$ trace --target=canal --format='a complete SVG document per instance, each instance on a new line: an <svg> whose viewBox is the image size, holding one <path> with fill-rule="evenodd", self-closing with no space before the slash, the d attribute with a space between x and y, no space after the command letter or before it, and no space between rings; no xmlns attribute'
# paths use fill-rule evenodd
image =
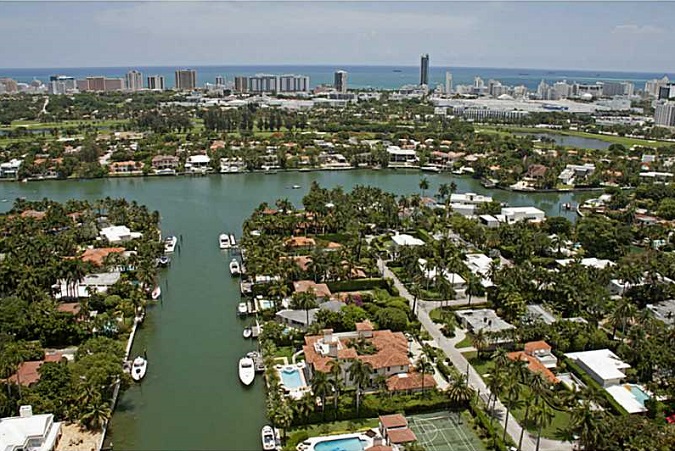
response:
<svg viewBox="0 0 675 451"><path fill-rule="evenodd" d="M137 178L19 183L0 183L0 210L7 211L15 198L24 197L30 200L49 198L60 201L76 198L92 200L107 197L122 197L136 201L160 212L163 234L181 236L180 251L174 255L172 266L160 273L163 301L152 308L135 341L132 356L146 351L149 359L148 375L142 384L135 385L121 396L112 424L109 440L120 450L196 449L203 450L229 449L244 450L260 450L259 430L265 422L263 383L259 378L251 389L244 389L237 379L237 361L243 354L255 346L241 337L242 325L235 314L239 296L237 281L230 277L227 266L230 259L218 249L217 237L223 230L240 235L242 222L263 200L272 203L278 198L287 198L298 207L312 180L326 187L343 186L346 191L359 184L369 184L398 194L419 192L420 173L415 171L342 171L329 172L280 173L275 175L249 174L218 175L194 178ZM492 195L495 199L513 205L535 205L550 215L560 215L560 203L578 203L574 194L539 193L533 194L486 190L476 180L444 174L426 175L430 183L429 195L434 194L441 183L457 182L459 192L473 192ZM575 218L573 212L563 212L570 219ZM290 189L293 184L301 185L301 189Z"/></svg>

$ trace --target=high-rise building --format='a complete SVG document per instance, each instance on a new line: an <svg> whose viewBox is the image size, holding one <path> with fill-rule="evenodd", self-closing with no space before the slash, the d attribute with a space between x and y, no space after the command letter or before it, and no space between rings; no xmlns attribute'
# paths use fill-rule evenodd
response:
<svg viewBox="0 0 675 451"><path fill-rule="evenodd" d="M447 94L451 94L453 89L453 78L452 74L448 71L445 75L445 93Z"/></svg>
<svg viewBox="0 0 675 451"><path fill-rule="evenodd" d="M428 85L429 65L429 55L424 53L421 57L420 72L420 85Z"/></svg>
<svg viewBox="0 0 675 451"><path fill-rule="evenodd" d="M309 77L301 75L281 75L279 78L279 92L305 92L309 91Z"/></svg>
<svg viewBox="0 0 675 451"><path fill-rule="evenodd" d="M266 74L257 74L254 76L248 78L248 91L254 93L270 93L279 91L279 79L276 75Z"/></svg>
<svg viewBox="0 0 675 451"><path fill-rule="evenodd" d="M670 82L667 76L665 76L661 79L656 79L650 80L645 83L644 92L649 95L656 97L658 96L660 87L666 85Z"/></svg>
<svg viewBox="0 0 675 451"><path fill-rule="evenodd" d="M602 92L603 96L607 97L624 96L632 96L634 91L634 87L633 83L627 82L604 82L603 85Z"/></svg>
<svg viewBox="0 0 675 451"><path fill-rule="evenodd" d="M147 88L151 90L165 90L165 81L164 76L159 75L155 75L153 76L148 76L147 79Z"/></svg>
<svg viewBox="0 0 675 451"><path fill-rule="evenodd" d="M667 100L670 99L675 98L675 83L669 83L667 84L659 87L658 94L658 98L659 100L663 99Z"/></svg>
<svg viewBox="0 0 675 451"><path fill-rule="evenodd" d="M215 85L220 87L221 86L225 86L225 77L221 76L216 76L215 79Z"/></svg>
<svg viewBox="0 0 675 451"><path fill-rule="evenodd" d="M87 82L87 86L86 90L91 91L101 91L99 92L105 91L105 77L101 76L95 77L86 77Z"/></svg>
<svg viewBox="0 0 675 451"><path fill-rule="evenodd" d="M234 88L236 92L243 93L248 92L248 77L242 76L236 76L234 80Z"/></svg>
<svg viewBox="0 0 675 451"><path fill-rule="evenodd" d="M123 90L125 86L123 78L109 78L102 76L93 76L91 77L87 77L83 80L78 80L76 82L78 90L83 91L108 92Z"/></svg>
<svg viewBox="0 0 675 451"><path fill-rule="evenodd" d="M178 90L194 90L197 86L197 74L196 70L188 69L184 69L180 70L175 70L175 83L174 87Z"/></svg>
<svg viewBox="0 0 675 451"><path fill-rule="evenodd" d="M662 102L656 105L655 111L654 122L657 126L671 127L675 126L675 102L665 101L667 102Z"/></svg>
<svg viewBox="0 0 675 451"><path fill-rule="evenodd" d="M341 70L334 72L334 82L333 86L335 90L342 93L346 93L348 88L348 72Z"/></svg>
<svg viewBox="0 0 675 451"><path fill-rule="evenodd" d="M559 98L567 98L571 96L572 90L572 86L566 82L566 80L558 81L553 84L552 88L555 93L555 97Z"/></svg>
<svg viewBox="0 0 675 451"><path fill-rule="evenodd" d="M108 92L113 91L119 91L125 89L125 80L122 78L104 78L104 91Z"/></svg>
<svg viewBox="0 0 675 451"><path fill-rule="evenodd" d="M125 76L125 81L126 89L130 91L137 91L143 89L143 82L142 75L139 71L131 70Z"/></svg>

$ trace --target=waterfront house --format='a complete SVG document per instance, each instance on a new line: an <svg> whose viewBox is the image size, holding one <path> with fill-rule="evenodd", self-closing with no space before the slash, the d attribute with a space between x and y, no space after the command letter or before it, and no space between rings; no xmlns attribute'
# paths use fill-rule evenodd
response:
<svg viewBox="0 0 675 451"><path fill-rule="evenodd" d="M45 357L41 360L31 361L23 361L18 367L16 372L8 378L8 381L14 383L24 386L29 386L38 382L40 378L39 368L46 362L61 362L64 358L63 354L56 352L45 353Z"/></svg>
<svg viewBox="0 0 675 451"><path fill-rule="evenodd" d="M175 172L179 167L180 162L178 157L171 155L158 155L153 157L151 162L152 168L155 172L160 171L169 171L173 170L175 174Z"/></svg>
<svg viewBox="0 0 675 451"><path fill-rule="evenodd" d="M101 237L105 238L108 242L113 243L117 243L121 242L128 241L142 237L142 234L139 232L132 232L128 227L124 226L110 226L101 229L99 233Z"/></svg>
<svg viewBox="0 0 675 451"><path fill-rule="evenodd" d="M210 171L211 167L210 166L211 158L207 155L199 154L197 155L192 155L188 156L186 160L185 167L186 172L196 174L203 174Z"/></svg>
<svg viewBox="0 0 675 451"><path fill-rule="evenodd" d="M467 204L478 205L484 203L490 203L494 200L491 196L486 196L473 193L454 193L450 195L450 202L453 203Z"/></svg>
<svg viewBox="0 0 675 451"><path fill-rule="evenodd" d="M337 360L342 363L342 379L349 386L353 385L348 373L351 362L357 359L371 365L372 371L371 380L383 375L387 380L387 386L394 388L400 387L392 381L406 379L405 391L417 391L435 388L436 384L430 375L422 380L412 369L412 365L408 356L409 348L408 341L403 333L386 330L375 331L373 325L366 320L356 324L356 331L333 333L333 329L325 329L322 335L305 336L305 344L303 348L310 375L317 371L326 373L330 370L330 361ZM365 346L369 348L368 352L359 352L360 346ZM406 373L408 376L399 376Z"/></svg>
<svg viewBox="0 0 675 451"><path fill-rule="evenodd" d="M559 174L558 178L562 183L566 185L571 186L575 185L577 179L587 179L595 170L595 165L588 163L583 165L578 165L568 164L564 170Z"/></svg>
<svg viewBox="0 0 675 451"><path fill-rule="evenodd" d="M508 224L512 224L520 221L539 222L544 221L546 217L545 213L538 208L525 206L527 207L505 207L501 209L501 216L497 218Z"/></svg>
<svg viewBox="0 0 675 451"><path fill-rule="evenodd" d="M543 179L547 171L547 167L543 165L539 164L533 164L528 167L526 177L535 180Z"/></svg>
<svg viewBox="0 0 675 451"><path fill-rule="evenodd" d="M327 301L322 303L316 308L311 309L306 312L305 310L289 309L283 309L278 311L275 315L275 319L280 323L293 328L304 330L310 325L314 323L316 314L320 310L327 310L335 312L339 312L345 304L340 301Z"/></svg>
<svg viewBox="0 0 675 451"><path fill-rule="evenodd" d="M300 293L304 292L311 291L315 294L317 298L323 298L327 299L331 297L331 291L325 283L316 283L310 280L302 280L293 282L294 292Z"/></svg>
<svg viewBox="0 0 675 451"><path fill-rule="evenodd" d="M19 417L7 417L0 419L0 450L7 451L31 450L40 451L53 451L56 447L61 436L61 423L55 422L53 414L45 414L33 415L32 410L32 406L28 405L20 406Z"/></svg>
<svg viewBox="0 0 675 451"><path fill-rule="evenodd" d="M109 174L112 176L129 175L142 175L143 173L142 169L144 165L144 162L128 161L124 161L122 162L113 162L108 166L109 170Z"/></svg>
<svg viewBox="0 0 675 451"><path fill-rule="evenodd" d="M87 275L79 281L68 281L64 279L58 281L52 287L55 299L68 298L89 298L91 292L98 293L105 293L109 288L120 280L121 273L116 271L114 272Z"/></svg>
<svg viewBox="0 0 675 451"><path fill-rule="evenodd" d="M389 167L415 167L418 163L415 149L403 149L398 146L389 146L386 150L389 156Z"/></svg>
<svg viewBox="0 0 675 451"><path fill-rule="evenodd" d="M7 162L0 163L0 178L10 178L14 179L18 178L19 169L23 163L23 160L16 159L12 159Z"/></svg>
<svg viewBox="0 0 675 451"><path fill-rule="evenodd" d="M603 387L608 387L612 385L620 384L626 375L622 370L630 368L630 365L624 362L609 349L596 350L570 353L564 354L569 358L574 361L597 382Z"/></svg>
<svg viewBox="0 0 675 451"><path fill-rule="evenodd" d="M125 248L121 247L113 247L109 248L87 248L84 252L79 258L84 262L89 262L98 267L102 267L107 257L112 254L122 254L125 252Z"/></svg>

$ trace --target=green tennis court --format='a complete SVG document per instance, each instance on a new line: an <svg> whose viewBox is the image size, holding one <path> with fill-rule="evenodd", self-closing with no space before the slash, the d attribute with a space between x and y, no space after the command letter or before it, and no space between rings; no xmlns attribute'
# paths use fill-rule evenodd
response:
<svg viewBox="0 0 675 451"><path fill-rule="evenodd" d="M418 438L418 442L428 451L485 451L485 447L482 442L473 431L465 418L461 418L461 423L458 423L458 418L455 413L443 412L437 412L428 414L408 416L409 426Z"/></svg>

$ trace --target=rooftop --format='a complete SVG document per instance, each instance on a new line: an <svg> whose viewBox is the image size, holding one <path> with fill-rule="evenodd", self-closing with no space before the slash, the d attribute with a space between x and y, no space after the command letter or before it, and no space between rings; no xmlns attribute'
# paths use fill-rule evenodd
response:
<svg viewBox="0 0 675 451"><path fill-rule="evenodd" d="M409 372L407 373L403 373L395 374L389 377L386 382L388 391L405 391L425 389L430 389L436 387L436 382L434 378L431 374L423 374L416 372Z"/></svg>
<svg viewBox="0 0 675 451"><path fill-rule="evenodd" d="M621 379L625 377L625 373L620 370L630 368L630 365L620 360L613 352L608 349L596 350L564 354L568 357L576 361L580 361L588 368L592 371L599 377L604 380Z"/></svg>
<svg viewBox="0 0 675 451"><path fill-rule="evenodd" d="M306 292L311 290L315 293L317 297L325 297L327 298L331 296L331 292L327 285L323 283L318 284L313 281L309 280L303 280L299 281L293 282L294 287L294 291L299 293Z"/></svg>
<svg viewBox="0 0 675 451"><path fill-rule="evenodd" d="M403 415L399 414L391 414L389 415L383 415L379 416L379 421L381 425L385 428L395 428L408 427L408 421Z"/></svg>
<svg viewBox="0 0 675 451"><path fill-rule="evenodd" d="M84 253L80 257L81 260L85 262L90 262L97 266L102 266L106 257L113 253L121 253L125 251L125 248L121 247L113 247L109 248L94 248L86 249Z"/></svg>
<svg viewBox="0 0 675 451"><path fill-rule="evenodd" d="M397 245L402 246L420 246L424 245L424 241L407 234L398 234L392 235L392 239Z"/></svg>
<svg viewBox="0 0 675 451"><path fill-rule="evenodd" d="M486 332L496 332L504 330L513 329L514 326L505 321L498 316L494 310L490 309L478 309L474 310L458 310L455 314L467 323L472 331L475 332L482 330Z"/></svg>

